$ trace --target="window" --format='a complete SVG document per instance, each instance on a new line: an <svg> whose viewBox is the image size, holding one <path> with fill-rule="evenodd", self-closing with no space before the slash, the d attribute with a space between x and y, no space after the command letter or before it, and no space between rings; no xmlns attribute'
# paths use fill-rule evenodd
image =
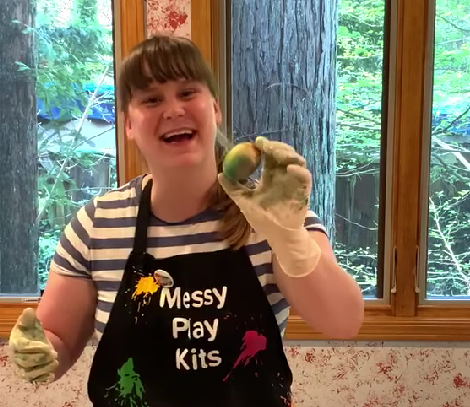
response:
<svg viewBox="0 0 470 407"><path fill-rule="evenodd" d="M466 244L469 226L469 104L468 99L470 6L459 0L338 0L337 8L314 8L320 5L332 7L334 2L310 0L307 8L289 7L301 2L289 0L283 2L192 0L191 5L191 35L218 75L226 121L224 129L238 138L269 132L293 143L309 158L319 189L312 197L312 205L328 228L341 264L358 278L366 298L366 319L358 339L371 340L466 340L470 337L469 260ZM32 240L33 228L25 228L21 233L11 225L18 218L11 201L19 212L24 201L40 200L34 177L57 165L59 149L49 152L57 160L51 164L38 161L40 145L31 142L38 134L39 115L31 115L34 100L26 98L30 105L21 105L11 94L42 95L31 80L31 68L39 57L39 53L32 58L32 14L22 13L29 18L19 23L5 17L15 6L27 11L31 0L6 0L8 6L0 9L0 35L11 40L0 42L0 78L3 88L0 97L1 140L0 157L5 170L0 173L0 189L9 192L0 194L1 208L10 208L9 216L0 213L0 225L6 222L11 232L5 233L0 228L0 243L14 248L0 253L25 262L30 252L39 253L39 238ZM114 0L115 48L116 61L144 36L143 2ZM35 299L40 282L37 270L17 267L18 273L13 279L2 266L0 270L0 287L24 287L6 290ZM144 167L135 147L119 135L119 119L118 134L116 173L123 182L142 172ZM23 304L14 301L10 292L0 306L0 337L7 337ZM289 320L287 339L319 339L294 312ZM19 225L34 225L34 208L32 204ZM278 65L272 65L272 45L283 58ZM59 28L67 12L63 11L54 18ZM18 131L5 131L5 123L17 126ZM315 27L305 27L307 21L319 18ZM52 8L53 0L39 0L42 4ZM74 163L61 171L68 173L78 166ZM53 74L67 76L67 68ZM13 82L16 93L7 93ZM60 193L72 193L70 186ZM308 100L317 101L313 109ZM333 76L334 61L338 74Z"/></svg>
<svg viewBox="0 0 470 407"><path fill-rule="evenodd" d="M232 1L230 10L231 20L230 52L231 56L231 122L227 125L235 142L252 140L259 135L291 144L304 156L315 181L315 187L311 195L311 207L320 217L335 247L335 251L343 267L353 274L360 283L366 298L383 299L383 269L380 257L384 223L381 208L385 198L384 190L381 186L381 174L385 172L386 160L382 160L382 150L387 144L382 142L386 137L386 110L382 112L382 100L386 95L387 82L384 77L385 0L370 2L339 0L337 13L332 6L324 7L322 1L312 1L303 9L300 4L292 1L292 7L280 7L267 0L254 2L246 1Z"/></svg>
<svg viewBox="0 0 470 407"><path fill-rule="evenodd" d="M34 306L46 281L49 266L59 235L72 216L82 204L140 173L142 166L135 148L122 137L115 106L114 69L121 56L144 37L144 19L143 4L136 5L126 0L117 1L107 0L5 0L0 10L0 79L2 86L0 97L0 169L0 202L2 209L0 216L0 337L7 336L19 313L27 305Z"/></svg>
<svg viewBox="0 0 470 407"><path fill-rule="evenodd" d="M229 125L234 141L253 140L258 134L293 145L304 156L315 181L315 186L311 195L310 206L320 217L334 245L336 254L343 267L356 277L366 298L383 299L384 268L380 258L384 221L381 211L385 196L381 183L387 160L382 159L382 151L386 146L386 112L382 108L382 100L387 94L387 83L384 79L384 67L385 7L385 0L371 2L340 0L336 12L332 5L324 7L322 1L312 1L303 9L300 4L292 1L292 7L277 7L269 1L232 1L231 6L231 93L232 119Z"/></svg>
<svg viewBox="0 0 470 407"><path fill-rule="evenodd" d="M421 262L420 291L422 303L434 303L438 301L468 301L470 297L470 254L468 242L470 230L470 89L468 85L470 81L470 24L466 16L470 16L470 6L467 2L444 0L436 0L434 47L434 65L432 69L433 88L428 97L433 106L427 110L431 113L430 126L424 135L430 159L425 160L425 170L429 175L426 194L429 198L422 201L427 204L422 212L426 229L421 247L425 248Z"/></svg>
<svg viewBox="0 0 470 407"><path fill-rule="evenodd" d="M117 185L116 161L112 8L109 0L78 0L66 2L39 0L35 12L31 1L23 0L3 9L2 30L9 41L2 41L3 99L1 108L4 113L1 154L3 198L0 220L2 237L0 247L0 293L5 296L37 295L44 286L60 233L78 209L95 195L102 194ZM20 9L30 9L26 15L21 13ZM23 16L24 20L14 19L18 15Z"/></svg>
<svg viewBox="0 0 470 407"><path fill-rule="evenodd" d="M311 197L311 205L327 227L340 263L361 285L366 300L366 320L358 339L377 340L463 340L470 336L469 266L470 258L466 243L469 227L469 123L468 80L470 7L457 0L396 0L338 0L336 10L333 3L319 0L283 2L237 0L223 3L211 1L211 29L200 27L196 40L199 44L212 40L207 56L218 73L226 119L225 130L237 141L263 134L290 143L307 158L317 186ZM319 335L312 332L294 312L286 334L288 339L319 339Z"/></svg>

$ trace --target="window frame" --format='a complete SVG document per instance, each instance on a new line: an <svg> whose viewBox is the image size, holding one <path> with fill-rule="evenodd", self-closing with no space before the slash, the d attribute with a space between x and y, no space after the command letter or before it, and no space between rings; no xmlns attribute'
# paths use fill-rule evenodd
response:
<svg viewBox="0 0 470 407"><path fill-rule="evenodd" d="M385 268L390 267L389 280L384 282L384 298L390 298L389 302L366 300L365 320L356 340L422 341L464 341L470 339L470 303L438 303L419 305L419 275L420 244L422 240L422 200L427 190L422 177L422 168L425 158L423 145L429 134L429 127L425 121L429 118L430 110L429 96L431 92L434 47L434 0L386 0L387 6L393 10L391 25L390 52L390 69L388 119L388 128L393 136L386 155L391 164L387 174L390 196L387 200L391 211L389 234L384 251ZM193 0L191 9L192 39L200 47L219 79L222 98L222 107L226 117L229 112L229 84L221 78L224 61L229 59L223 44L225 34L220 28L231 29L229 20L224 26L220 19L224 17L218 0L199 0L196 7ZM288 319L285 340L325 340L332 339L310 329L295 310Z"/></svg>
<svg viewBox="0 0 470 407"><path fill-rule="evenodd" d="M143 40L146 34L146 27L145 8L144 1L126 0L113 0L113 18L115 23L114 30L114 44L115 66L118 67L122 58L128 54L132 47ZM119 184L121 185L145 171L145 164L138 151L134 143L127 139L124 135L123 119L121 115L117 115L116 120L117 159L117 163ZM18 317L24 309L29 307L36 308L38 303L38 298L32 296L0 297L0 340L8 339L10 335L11 330L16 322ZM116 104L120 105L118 99ZM117 107L116 112L120 111Z"/></svg>

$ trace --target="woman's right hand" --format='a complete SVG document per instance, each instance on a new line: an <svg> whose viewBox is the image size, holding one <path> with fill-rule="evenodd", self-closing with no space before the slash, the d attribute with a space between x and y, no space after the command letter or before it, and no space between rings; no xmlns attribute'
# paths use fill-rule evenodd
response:
<svg viewBox="0 0 470 407"><path fill-rule="evenodd" d="M28 308L21 314L11 332L9 343L12 360L15 366L17 375L22 378L36 384L46 384L52 382L55 377L54 371L58 365L57 354L52 345L46 336L42 325L37 317L34 309Z"/></svg>

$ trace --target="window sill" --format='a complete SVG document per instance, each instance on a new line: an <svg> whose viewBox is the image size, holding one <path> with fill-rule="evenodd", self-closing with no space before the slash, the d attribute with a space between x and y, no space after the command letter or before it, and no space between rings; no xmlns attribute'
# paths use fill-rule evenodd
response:
<svg viewBox="0 0 470 407"><path fill-rule="evenodd" d="M418 311L418 316L410 317L401 317L393 316L389 306L377 306L366 309L364 322L358 335L351 340L361 341L470 341L470 307L449 307L421 306ZM297 315L292 315L289 319L285 336L285 340L297 341L310 340L333 340L307 327L306 323Z"/></svg>
<svg viewBox="0 0 470 407"><path fill-rule="evenodd" d="M364 323L359 333L353 340L379 341L470 341L470 307L449 307L425 306L420 307L416 317L396 317L391 314L391 308L387 306L375 306L367 308ZM23 309L29 307L35 308L38 303L0 303L0 340L8 340L12 328ZM311 340L333 340L314 331L298 316L294 314L289 319L284 340L298 341Z"/></svg>
<svg viewBox="0 0 470 407"><path fill-rule="evenodd" d="M16 323L17 320L22 311L26 308L37 308L37 302L31 302L26 304L18 302L13 302L11 303L0 303L0 340L8 340L10 335L11 330Z"/></svg>

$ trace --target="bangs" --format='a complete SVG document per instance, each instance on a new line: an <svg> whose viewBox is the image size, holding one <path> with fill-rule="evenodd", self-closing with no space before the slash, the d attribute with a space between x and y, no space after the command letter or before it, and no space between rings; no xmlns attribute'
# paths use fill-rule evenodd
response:
<svg viewBox="0 0 470 407"><path fill-rule="evenodd" d="M204 83L209 89L214 97L218 97L213 75L209 67L204 60L200 52L193 42L188 39L163 35L158 35L144 41L136 47L126 59L122 65L118 83L120 97L123 104L123 109L126 109L131 99L133 90L146 90L152 82L164 83L170 81L185 80Z"/></svg>

